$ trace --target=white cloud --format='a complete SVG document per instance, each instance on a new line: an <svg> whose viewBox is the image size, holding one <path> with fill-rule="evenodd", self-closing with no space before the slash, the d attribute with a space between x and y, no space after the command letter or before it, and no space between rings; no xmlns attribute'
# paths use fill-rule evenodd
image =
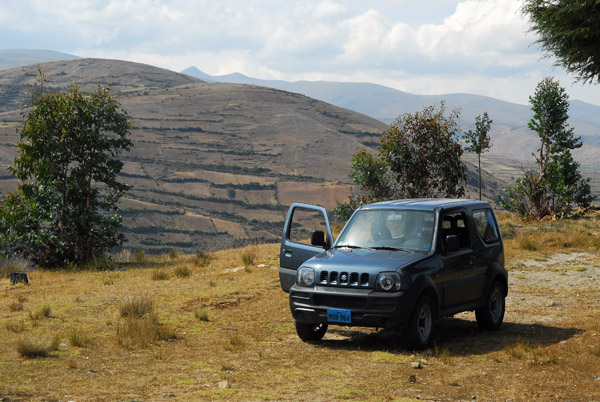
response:
<svg viewBox="0 0 600 402"><path fill-rule="evenodd" d="M193 65L211 74L238 72L259 78L292 80L322 77L332 80L359 80L382 83L415 93L472 92L525 103L537 76L565 74L560 70L554 71L531 44L536 38L526 34L527 26L519 10L521 0L341 0L209 0L57 0L51 3L40 0L3 0L0 9L0 48L36 48L57 50L87 57L108 57L148 63L178 71ZM589 101L600 103L600 95L576 85L573 90Z"/></svg>

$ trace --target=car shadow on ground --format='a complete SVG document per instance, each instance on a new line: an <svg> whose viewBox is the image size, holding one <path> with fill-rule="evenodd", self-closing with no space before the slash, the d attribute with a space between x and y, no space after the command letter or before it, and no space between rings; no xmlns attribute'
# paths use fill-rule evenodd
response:
<svg viewBox="0 0 600 402"><path fill-rule="evenodd" d="M436 322L432 344L439 349L444 349L454 356L478 355L500 350L509 344L520 341L525 341L532 345L547 346L565 341L584 331L576 328L565 328L542 324L533 324L509 322L504 322L501 328L497 331L484 331L479 329L475 321L457 318L445 318ZM374 331L370 329L342 327L330 327L324 339L316 344L322 347L337 349L372 351L385 351L393 353L402 353L413 352L405 349L401 331L385 330Z"/></svg>

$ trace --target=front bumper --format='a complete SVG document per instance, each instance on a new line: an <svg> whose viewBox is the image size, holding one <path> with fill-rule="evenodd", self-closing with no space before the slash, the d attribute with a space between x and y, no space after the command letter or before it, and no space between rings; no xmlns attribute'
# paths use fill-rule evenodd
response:
<svg viewBox="0 0 600 402"><path fill-rule="evenodd" d="M351 318L351 323L347 324L331 323L330 324L398 329L406 327L409 321L416 302L415 292L405 291L388 293L375 291L371 289L353 289L318 286L311 288L294 285L290 290L289 298L292 315L296 321L304 323L327 323L327 308L350 310Z"/></svg>

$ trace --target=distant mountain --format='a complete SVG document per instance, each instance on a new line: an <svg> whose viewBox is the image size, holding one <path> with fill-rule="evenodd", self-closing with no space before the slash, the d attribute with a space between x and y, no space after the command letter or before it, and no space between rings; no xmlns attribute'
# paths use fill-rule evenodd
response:
<svg viewBox="0 0 600 402"><path fill-rule="evenodd" d="M535 151L539 141L536 134L527 129L527 124L532 116L530 106L516 104L488 97L468 94L420 95L412 94L380 85L367 83L323 82L264 80L252 78L239 73L217 76L209 76L193 66L181 72L210 82L231 82L265 86L301 94L368 115L386 123L390 123L401 114L418 110L425 105L439 104L441 100L445 100L447 109L460 108L462 117L462 123L466 129L473 127L475 117L487 111L493 122L491 134L493 145L489 154L524 160L531 160L531 153ZM575 151L575 157L588 169L597 169L600 156L600 107L574 100L570 108L570 124L585 143L585 149Z"/></svg>
<svg viewBox="0 0 600 402"><path fill-rule="evenodd" d="M80 57L55 51L47 50L25 49L8 49L4 50L0 50L0 70L4 70L23 66L61 60L73 60L80 59Z"/></svg>

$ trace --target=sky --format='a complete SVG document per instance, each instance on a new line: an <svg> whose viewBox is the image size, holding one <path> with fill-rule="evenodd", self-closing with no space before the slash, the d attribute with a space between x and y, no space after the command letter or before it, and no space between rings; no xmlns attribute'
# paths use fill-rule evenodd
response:
<svg viewBox="0 0 600 402"><path fill-rule="evenodd" d="M180 0L0 0L0 49L48 49L85 57L111 58L144 63L177 71L193 66L213 76L238 72L259 79L370 82L417 94L474 93L526 105L538 82L547 76L556 77L572 98L600 106L600 86L578 83L560 67L553 67L554 59L545 57L535 44L536 35L528 31L529 23L519 10L523 0Z"/></svg>

